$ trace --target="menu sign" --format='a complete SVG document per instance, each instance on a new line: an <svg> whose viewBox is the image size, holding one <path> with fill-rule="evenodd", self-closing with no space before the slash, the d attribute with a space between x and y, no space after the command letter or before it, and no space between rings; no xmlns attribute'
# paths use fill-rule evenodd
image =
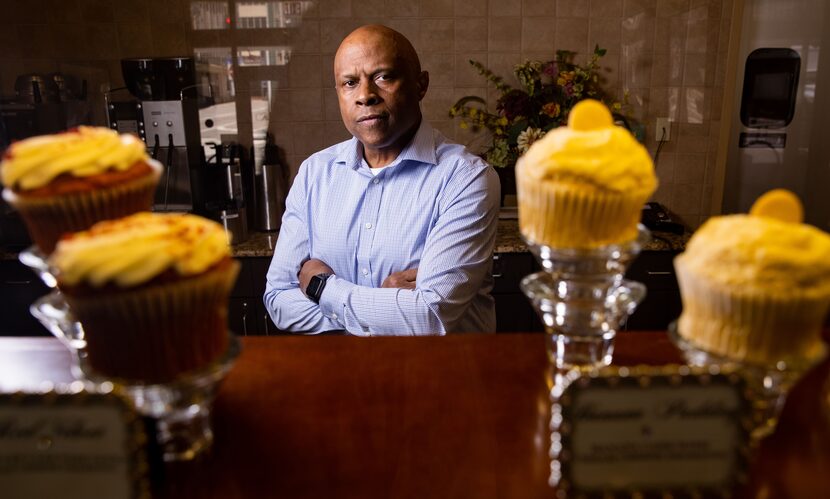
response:
<svg viewBox="0 0 830 499"><path fill-rule="evenodd" d="M750 404L745 394L745 381L736 373L708 372L681 366L667 368L604 369L595 375L575 379L554 402L552 448L554 480L561 497L614 497L698 495L709 497L731 497L739 483L745 480L749 450Z"/></svg>
<svg viewBox="0 0 830 499"><path fill-rule="evenodd" d="M123 400L112 393L104 394L81 391L74 393L30 393L0 394L0 495L17 499L59 497L63 499L101 497L116 499L136 499L149 497L149 487L146 480L146 462L143 445L146 441L141 422Z"/></svg>

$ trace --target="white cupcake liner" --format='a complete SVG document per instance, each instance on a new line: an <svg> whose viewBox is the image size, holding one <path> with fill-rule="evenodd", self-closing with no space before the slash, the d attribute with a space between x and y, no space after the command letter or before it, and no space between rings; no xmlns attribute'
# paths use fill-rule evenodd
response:
<svg viewBox="0 0 830 499"><path fill-rule="evenodd" d="M151 383L171 381L183 373L203 368L222 354L227 347L227 310L228 298L239 271L239 263L233 260L201 275L172 282L114 292L73 295L71 289L63 293L73 313L83 326L90 366L97 372L108 376Z"/></svg>
<svg viewBox="0 0 830 499"><path fill-rule="evenodd" d="M530 241L556 248L568 248L587 249L622 243L636 239L643 205L648 198L640 194L602 192L597 189L565 182L541 181L525 177L517 179L520 232Z"/></svg>
<svg viewBox="0 0 830 499"><path fill-rule="evenodd" d="M675 259L675 265L683 303L683 310L678 322L678 333L689 342L709 352L731 359L762 365L770 365L782 361L790 365L807 364L823 352L821 329L830 303L830 297L810 296L795 288L784 295L764 295L741 288L729 289L717 285L685 268L680 259Z"/></svg>
<svg viewBox="0 0 830 499"><path fill-rule="evenodd" d="M3 191L3 198L18 210L26 225L33 242L47 255L51 253L62 235L87 229L96 222L123 217L141 211L149 210L152 206L154 193L160 178L162 167L157 161L151 160L147 162L152 168L152 174L126 182L83 192L45 197L34 197L17 194L7 188Z"/></svg>

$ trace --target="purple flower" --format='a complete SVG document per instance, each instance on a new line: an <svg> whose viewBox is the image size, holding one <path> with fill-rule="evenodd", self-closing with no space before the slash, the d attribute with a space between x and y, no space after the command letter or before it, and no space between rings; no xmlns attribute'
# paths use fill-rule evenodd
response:
<svg viewBox="0 0 830 499"><path fill-rule="evenodd" d="M555 77L558 73L557 66L555 62L551 61L545 65L544 70L543 68L543 73L551 77Z"/></svg>
<svg viewBox="0 0 830 499"><path fill-rule="evenodd" d="M502 96L499 100L497 105L497 109L502 112L505 117L511 121L517 117L521 116L526 117L532 112L532 103L529 97L526 93L514 88Z"/></svg>

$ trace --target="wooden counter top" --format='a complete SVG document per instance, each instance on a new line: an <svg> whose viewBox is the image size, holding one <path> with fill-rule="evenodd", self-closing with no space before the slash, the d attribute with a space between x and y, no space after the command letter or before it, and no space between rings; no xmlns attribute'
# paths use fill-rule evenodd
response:
<svg viewBox="0 0 830 499"><path fill-rule="evenodd" d="M543 333L409 338L304 337L242 337L242 353L219 390L214 409L215 443L212 452L200 461L168 466L157 483L160 497L178 498L438 498L515 499L554 498L555 491L547 485L550 464L548 456L550 406L546 384L547 365ZM827 361L808 374L792 392L775 435L763 442L751 475L751 484L741 497L799 498L830 497L830 481L826 477L830 456L827 414L821 412L820 397L826 394L830 365ZM0 339L0 388L7 391L43 380L68 380L68 355L54 339ZM663 332L629 332L618 335L614 363L619 365L658 364L680 361L679 354Z"/></svg>

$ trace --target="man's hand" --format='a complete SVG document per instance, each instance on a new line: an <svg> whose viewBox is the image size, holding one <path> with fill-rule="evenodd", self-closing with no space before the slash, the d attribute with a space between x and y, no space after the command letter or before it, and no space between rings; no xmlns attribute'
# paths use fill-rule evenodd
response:
<svg viewBox="0 0 830 499"><path fill-rule="evenodd" d="M402 271L395 272L389 275L383 282L381 286L383 288L392 288L415 289L416 285L417 268L413 268Z"/></svg>
<svg viewBox="0 0 830 499"><path fill-rule="evenodd" d="M333 274L335 272L326 263L318 259L309 259L303 263L298 275L300 290L304 293L312 277L322 273L329 273Z"/></svg>

